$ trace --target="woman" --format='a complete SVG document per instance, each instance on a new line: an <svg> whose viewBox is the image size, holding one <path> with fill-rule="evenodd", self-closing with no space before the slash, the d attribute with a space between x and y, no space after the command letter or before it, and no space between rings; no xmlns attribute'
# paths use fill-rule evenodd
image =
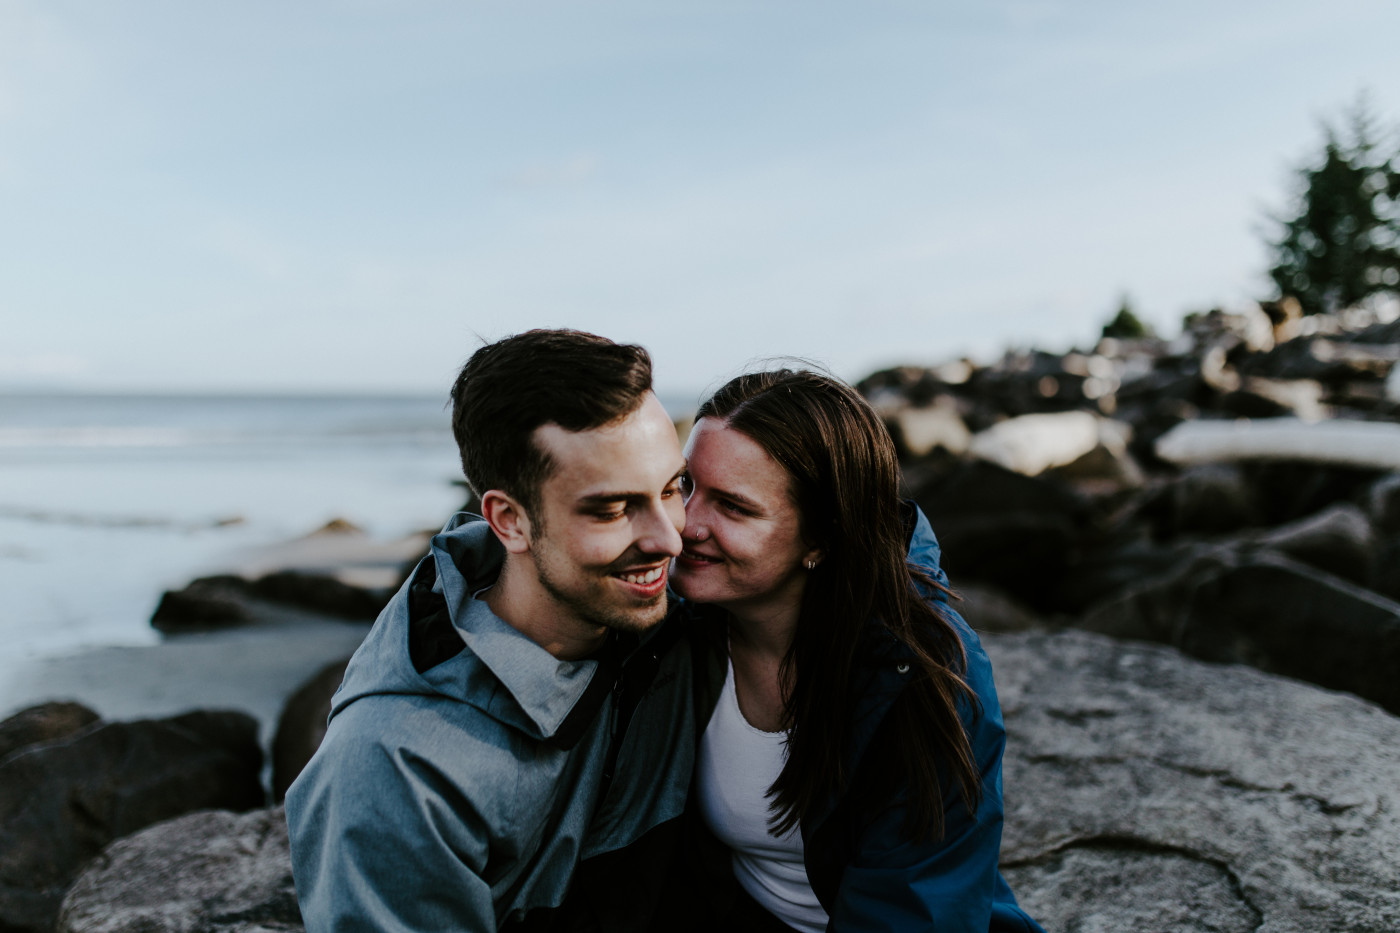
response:
<svg viewBox="0 0 1400 933"><path fill-rule="evenodd" d="M738 376L703 404L687 445L686 527L673 574L673 588L696 605L702 632L711 635L711 682L724 684L701 702L712 705L697 765L696 796L706 829L727 846L711 859L702 908L714 913L698 922L719 929L879 930L1040 931L1020 909L997 869L1002 815L1000 781L1004 734L989 665L976 637L949 605L936 542L923 514L898 500L898 466L891 439L870 406L850 387L819 373L786 370Z"/></svg>

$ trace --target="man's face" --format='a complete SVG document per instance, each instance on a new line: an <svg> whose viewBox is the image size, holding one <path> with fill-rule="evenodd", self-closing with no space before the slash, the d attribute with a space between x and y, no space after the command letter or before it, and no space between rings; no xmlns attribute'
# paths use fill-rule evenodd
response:
<svg viewBox="0 0 1400 933"><path fill-rule="evenodd" d="M536 429L534 440L553 459L554 471L539 489L537 515L533 515L530 552L541 586L558 606L583 623L628 631L645 631L665 616L669 563L682 549L680 534L686 516L678 484L684 463L673 423L654 394L648 393L644 404L621 421L598 429L572 433L552 424Z"/></svg>

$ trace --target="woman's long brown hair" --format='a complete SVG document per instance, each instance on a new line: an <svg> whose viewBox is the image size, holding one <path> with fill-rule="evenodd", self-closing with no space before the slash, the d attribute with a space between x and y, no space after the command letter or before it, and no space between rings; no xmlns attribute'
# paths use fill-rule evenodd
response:
<svg viewBox="0 0 1400 933"><path fill-rule="evenodd" d="M977 699L965 682L966 656L960 637L942 613L943 601L929 598L948 591L921 569L910 565L898 491L899 468L894 446L882 421L858 392L836 379L813 371L786 369L738 376L701 405L696 417L715 417L754 440L788 472L807 544L823 549L823 560L808 574L794 639L779 674L789 689L784 699L787 763L771 787L773 832L782 834L848 786L849 722L854 707L859 648L867 625L880 625L904 648L913 681L890 710L896 768L888 777L909 789L906 832L917 839L942 837L945 793L939 770L955 781L969 810L975 810L982 796L978 772L959 713L960 703L977 713Z"/></svg>

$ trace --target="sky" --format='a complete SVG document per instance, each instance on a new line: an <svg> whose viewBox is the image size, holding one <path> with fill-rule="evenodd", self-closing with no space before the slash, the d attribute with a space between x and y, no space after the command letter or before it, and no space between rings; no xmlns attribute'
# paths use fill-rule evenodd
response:
<svg viewBox="0 0 1400 933"><path fill-rule="evenodd" d="M765 356L805 356L852 380L882 366L971 356L986 362L1007 348L1088 346L1124 296L1163 333L1176 333L1183 313L1268 298L1268 216L1287 210L1298 167L1320 148L1322 120L1336 120L1364 92L1385 124L1400 123L1400 5L1391 0L1183 0L1170 4L1036 0L956 2L613 2L369 0L208 4L174 0L0 0L0 387L95 391L442 392L478 343L534 327L577 327L650 348L662 391L697 392Z"/></svg>

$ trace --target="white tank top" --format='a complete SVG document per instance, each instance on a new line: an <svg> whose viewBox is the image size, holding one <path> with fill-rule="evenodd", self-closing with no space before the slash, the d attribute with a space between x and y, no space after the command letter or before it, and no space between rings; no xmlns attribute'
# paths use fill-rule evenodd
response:
<svg viewBox="0 0 1400 933"><path fill-rule="evenodd" d="M809 884L803 860L803 843L798 827L776 838L769 833L770 799L765 794L786 762L785 732L768 733L754 727L744 718L738 704L731 661L719 701L704 732L697 765L699 798L703 816L710 830L731 849L733 869L738 882L752 898L786 924L806 933L823 933L829 920Z"/></svg>

